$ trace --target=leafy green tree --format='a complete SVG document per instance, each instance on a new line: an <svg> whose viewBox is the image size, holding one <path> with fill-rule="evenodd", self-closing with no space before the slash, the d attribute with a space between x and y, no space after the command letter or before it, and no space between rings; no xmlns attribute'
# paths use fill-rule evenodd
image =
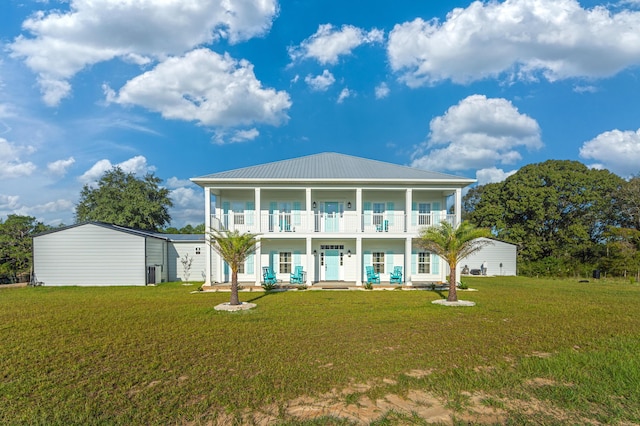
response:
<svg viewBox="0 0 640 426"><path fill-rule="evenodd" d="M38 221L33 217L29 216L13 215L9 215L5 221L0 220L0 274L10 281L16 281L19 276L29 274L31 270L32 260L32 236L51 228Z"/></svg>
<svg viewBox="0 0 640 426"><path fill-rule="evenodd" d="M622 227L635 229L640 231L640 175L638 175L623 183L619 195L619 206L621 217Z"/></svg>
<svg viewBox="0 0 640 426"><path fill-rule="evenodd" d="M178 229L174 227L169 227L163 230L166 234L205 234L205 224L203 223L194 227L190 224L188 224L182 228Z"/></svg>
<svg viewBox="0 0 640 426"><path fill-rule="evenodd" d="M251 254L255 252L258 242L256 234L246 233L242 234L237 230L231 231L227 230L219 231L213 230L210 234L211 244L214 249L229 266L232 272L231 294L230 305L240 305L238 294L238 281L237 276L240 265L244 263L247 257Z"/></svg>
<svg viewBox="0 0 640 426"><path fill-rule="evenodd" d="M456 274L456 269L459 261L476 252L486 246L492 244L491 240L478 239L482 237L491 237L491 232L487 229L481 228L477 228L468 221L464 221L456 228L448 222L444 221L439 225L426 227L421 229L418 244L423 248L428 251L436 254L445 260L450 268L448 300L454 302L458 300L456 286L457 279Z"/></svg>
<svg viewBox="0 0 640 426"><path fill-rule="evenodd" d="M632 274L636 276L636 280L640 280L640 230L631 228L622 228L612 227L607 234L609 240L607 245L606 256L604 256L601 263L604 269L611 273L626 277Z"/></svg>
<svg viewBox="0 0 640 426"><path fill-rule="evenodd" d="M590 169L576 161L550 160L542 163L527 165L504 181L496 184L489 184L465 197L464 206L470 210L467 214L468 219L478 226L490 228L498 238L518 245L520 261L533 262L553 257L568 265L578 261L584 264L593 261L597 256L599 246L604 240L604 233L608 226L620 223L620 214L616 206L620 189L625 181L606 170Z"/></svg>
<svg viewBox="0 0 640 426"><path fill-rule="evenodd" d="M167 209L174 205L169 197L169 189L159 187L161 180L150 173L141 178L137 178L133 173L126 173L117 166L103 174L95 188L85 184L81 192L80 198L75 211L76 222L93 221L100 221L143 230L157 231L169 223L171 219Z"/></svg>

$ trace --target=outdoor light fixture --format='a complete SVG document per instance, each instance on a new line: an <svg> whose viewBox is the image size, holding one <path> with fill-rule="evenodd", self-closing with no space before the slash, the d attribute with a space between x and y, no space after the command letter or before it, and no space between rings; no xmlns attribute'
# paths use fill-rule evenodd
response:
<svg viewBox="0 0 640 426"><path fill-rule="evenodd" d="M317 205L315 201L314 201L312 205L314 209L318 206Z"/></svg>
<svg viewBox="0 0 640 426"><path fill-rule="evenodd" d="M351 250L349 249L347 253L348 257L351 257Z"/></svg>
<svg viewBox="0 0 640 426"><path fill-rule="evenodd" d="M350 200L347 204L347 206L350 210L351 206L351 204Z"/></svg>
<svg viewBox="0 0 640 426"><path fill-rule="evenodd" d="M313 253L315 255L317 255L317 250L314 250Z"/></svg>

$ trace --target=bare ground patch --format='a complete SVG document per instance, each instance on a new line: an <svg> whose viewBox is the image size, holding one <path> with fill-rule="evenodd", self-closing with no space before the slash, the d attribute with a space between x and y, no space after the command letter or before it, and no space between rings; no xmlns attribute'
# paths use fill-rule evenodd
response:
<svg viewBox="0 0 640 426"><path fill-rule="evenodd" d="M597 421L579 416L574 413L535 398L524 400L498 397L481 392L465 393L466 401L462 408L453 409L450 401L423 390L412 389L403 395L388 393L374 400L365 393L379 386L383 389L387 386L396 384L396 380L384 379L377 383L352 383L343 389L335 389L318 397L302 396L278 406L270 405L259 410L245 411L242 416L242 424L269 425L284 421L301 422L329 418L346 420L362 426L380 420L393 413L409 417L417 417L429 424L453 425L461 422L467 424L504 424L514 412L557 423L575 422L587 425L600 425ZM524 383L525 386L572 386L541 378L536 378ZM430 370L413 370L405 375L419 378L431 374ZM223 421L230 420L228 416Z"/></svg>

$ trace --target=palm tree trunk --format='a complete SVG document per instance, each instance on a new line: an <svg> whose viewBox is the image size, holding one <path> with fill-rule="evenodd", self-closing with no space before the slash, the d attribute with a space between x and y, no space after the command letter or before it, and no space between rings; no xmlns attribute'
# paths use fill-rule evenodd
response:
<svg viewBox="0 0 640 426"><path fill-rule="evenodd" d="M449 290L448 294L447 301L454 302L458 301L457 295L456 282L456 275L457 263L451 263L450 266Z"/></svg>
<svg viewBox="0 0 640 426"><path fill-rule="evenodd" d="M238 274L237 270L232 270L232 275L231 292L230 305L240 305L240 303L238 293Z"/></svg>

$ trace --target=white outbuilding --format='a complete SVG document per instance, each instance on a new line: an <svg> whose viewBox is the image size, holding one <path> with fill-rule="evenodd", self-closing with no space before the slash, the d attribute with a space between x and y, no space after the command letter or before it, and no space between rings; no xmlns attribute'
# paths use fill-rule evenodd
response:
<svg viewBox="0 0 640 426"><path fill-rule="evenodd" d="M482 238L482 240L488 240L493 243L486 246L477 252L461 260L459 265L463 275L466 272L465 265L468 270L468 274L473 275L480 275L482 270L482 265L485 264L487 270L485 275L492 275L497 276L506 275L515 276L517 272L517 246L513 244L493 239Z"/></svg>
<svg viewBox="0 0 640 426"><path fill-rule="evenodd" d="M88 222L55 229L35 236L33 242L34 281L47 286L112 286L129 285L140 286L184 279L180 256L193 258L190 279L194 281L202 280L201 274L204 269L204 255L197 255L204 252L204 235L176 235L148 232L100 222Z"/></svg>

